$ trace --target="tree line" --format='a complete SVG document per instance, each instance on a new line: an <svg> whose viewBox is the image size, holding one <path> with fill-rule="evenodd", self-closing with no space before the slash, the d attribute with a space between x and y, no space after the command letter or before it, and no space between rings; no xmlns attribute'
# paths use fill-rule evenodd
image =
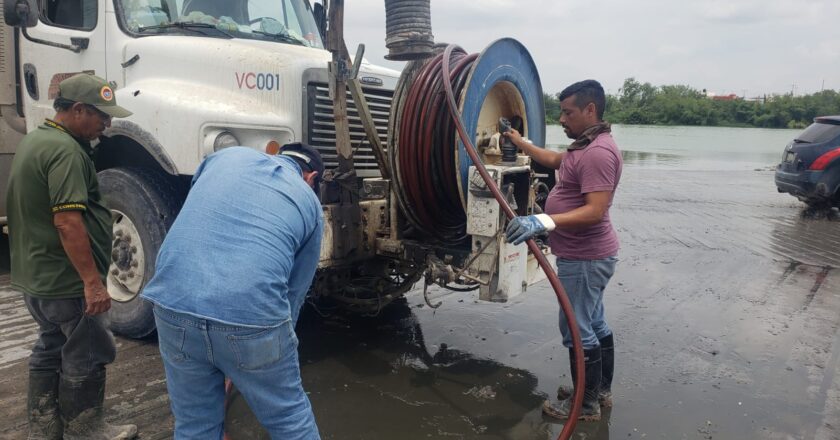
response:
<svg viewBox="0 0 840 440"><path fill-rule="evenodd" d="M651 125L733 126L739 127L786 128L801 128L807 126L818 116L840 114L840 91L827 90L803 96L783 95L768 95L757 98L730 97L715 99L706 96L705 90L698 90L686 85L676 85L654 86L647 82L641 83L634 78L627 78L616 95L607 95L605 119L613 123ZM560 105L555 95L545 94L546 123L557 124L560 114Z"/></svg>

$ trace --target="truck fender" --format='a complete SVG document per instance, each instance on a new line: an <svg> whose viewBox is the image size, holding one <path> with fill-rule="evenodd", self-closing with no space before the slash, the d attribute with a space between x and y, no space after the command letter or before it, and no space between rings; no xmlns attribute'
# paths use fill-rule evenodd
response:
<svg viewBox="0 0 840 440"><path fill-rule="evenodd" d="M105 130L103 135L109 138L121 137L130 139L144 149L147 154L158 164L163 171L171 175L178 176L178 171L175 164L166 152L160 142L149 132L140 126L133 122L125 120L113 120L110 127ZM106 165L104 168L110 167Z"/></svg>

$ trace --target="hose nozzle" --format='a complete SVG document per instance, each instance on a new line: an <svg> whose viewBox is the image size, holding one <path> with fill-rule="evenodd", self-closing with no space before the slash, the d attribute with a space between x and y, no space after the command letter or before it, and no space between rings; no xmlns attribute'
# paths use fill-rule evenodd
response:
<svg viewBox="0 0 840 440"><path fill-rule="evenodd" d="M502 164L516 164L517 148L509 138L503 135L500 140L500 145L502 153ZM512 129L511 122L502 116L499 120L499 132L503 134L508 132Z"/></svg>

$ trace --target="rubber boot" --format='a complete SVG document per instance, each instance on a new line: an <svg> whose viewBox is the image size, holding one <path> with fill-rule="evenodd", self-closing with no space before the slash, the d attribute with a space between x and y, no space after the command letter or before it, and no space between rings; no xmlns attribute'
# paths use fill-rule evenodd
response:
<svg viewBox="0 0 840 440"><path fill-rule="evenodd" d="M599 395L599 402L601 406L611 408L613 404L611 388L614 372L614 344L613 335L611 334L598 340L601 346L602 368L602 372Z"/></svg>
<svg viewBox="0 0 840 440"><path fill-rule="evenodd" d="M588 350L584 350L585 380L583 401L581 411L578 419L586 421L597 421L601 419L601 411L598 399L602 370L601 347ZM552 404L547 400L543 407L543 413L548 416L562 420L568 419L571 412L572 404L572 397L571 393L568 397L562 400L557 404ZM572 376L574 385L577 386L574 371L575 360L573 350L569 348L570 356L570 363L572 367Z"/></svg>
<svg viewBox="0 0 840 440"><path fill-rule="evenodd" d="M599 402L602 407L613 407L611 387L614 373L614 346L613 335L612 334L598 340L601 344L602 370L601 384L599 394ZM573 388L568 386L561 385L558 389L558 400L563 400L569 398L573 392Z"/></svg>
<svg viewBox="0 0 840 440"><path fill-rule="evenodd" d="M63 435L63 425L60 417L58 403L59 381L59 371L52 371L30 370L29 375L27 407L29 429L28 440L61 440Z"/></svg>
<svg viewBox="0 0 840 440"><path fill-rule="evenodd" d="M137 429L135 425L110 425L104 421L104 411L105 371L103 371L84 377L72 377L62 376L59 389L59 406L64 425L64 440L126 440L135 438L137 434Z"/></svg>

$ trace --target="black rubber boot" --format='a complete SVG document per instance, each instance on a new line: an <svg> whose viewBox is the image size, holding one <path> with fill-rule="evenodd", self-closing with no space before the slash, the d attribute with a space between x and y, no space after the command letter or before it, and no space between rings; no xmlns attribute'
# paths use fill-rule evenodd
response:
<svg viewBox="0 0 840 440"><path fill-rule="evenodd" d="M587 421L598 421L601 417L600 405L598 401L598 397L602 372L601 348L597 348L584 351L585 377L583 402L579 419ZM557 404L551 404L550 401L546 401L543 407L543 413L548 416L562 420L568 419L571 412L572 402L572 394ZM574 354L572 349L569 349L570 353L570 364L572 367L572 377L574 385L577 386L574 371Z"/></svg>
<svg viewBox="0 0 840 440"><path fill-rule="evenodd" d="M602 372L599 396L599 401L602 407L613 407L611 387L614 371L614 346L613 333L599 340L601 346L602 368Z"/></svg>
<svg viewBox="0 0 840 440"><path fill-rule="evenodd" d="M602 407L613 407L611 387L614 373L614 344L613 335L612 334L599 340L602 352L602 371L601 384L599 394L599 402ZM569 398L572 394L574 388L561 385L558 389L557 396L558 400L563 400ZM572 369L575 367L572 363Z"/></svg>
<svg viewBox="0 0 840 440"><path fill-rule="evenodd" d="M135 438L137 434L137 429L135 425L110 425L104 421L104 410L105 370L89 376L81 377L72 377L62 376L59 389L59 405L64 426L64 440L126 440Z"/></svg>
<svg viewBox="0 0 840 440"><path fill-rule="evenodd" d="M59 371L50 371L30 370L29 375L27 407L29 428L28 440L61 440L63 435L63 427L59 412L58 402L59 382Z"/></svg>

